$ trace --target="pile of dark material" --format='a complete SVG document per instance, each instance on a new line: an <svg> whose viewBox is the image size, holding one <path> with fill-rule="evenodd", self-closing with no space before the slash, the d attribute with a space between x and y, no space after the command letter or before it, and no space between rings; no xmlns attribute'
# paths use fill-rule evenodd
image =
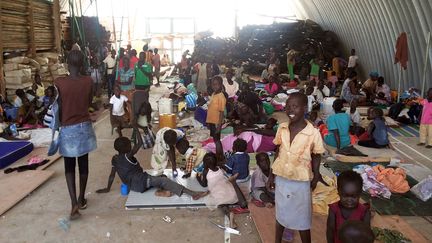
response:
<svg viewBox="0 0 432 243"><path fill-rule="evenodd" d="M77 22L81 30L81 20L82 22L85 37L85 41L89 43L89 48L93 50L97 49L99 45L106 46L109 41L111 33L105 29L105 27L101 25L96 17L90 17L84 16L82 17L76 17L76 22L70 17L65 18L62 22L62 27L64 43L65 50L70 50L73 43L74 39L76 40L79 35L78 30L79 29L75 29L75 36L73 36L72 23L74 23L75 27ZM79 43L83 41L81 39L78 43L81 45L86 43Z"/></svg>
<svg viewBox="0 0 432 243"><path fill-rule="evenodd" d="M307 75L310 67L309 63L312 58L319 58L322 62L322 66L331 65L331 61L334 56L342 54L342 49L339 43L338 37L333 32L325 31L317 24L308 20L288 23L275 23L271 25L250 25L246 26L240 30L238 41L232 38L224 39L219 38L207 37L195 41L195 49L192 57L194 61L205 62L211 62L215 61L219 64L231 65L236 63L245 62L249 63L244 67L247 73L259 75L264 68L270 47L273 48L279 57L281 73L287 71L286 55L289 49L293 49L300 53L296 58L295 72L303 75Z"/></svg>

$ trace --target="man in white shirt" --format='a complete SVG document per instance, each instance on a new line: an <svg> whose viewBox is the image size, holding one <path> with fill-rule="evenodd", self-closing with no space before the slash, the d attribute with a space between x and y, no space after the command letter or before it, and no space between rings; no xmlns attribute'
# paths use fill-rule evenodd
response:
<svg viewBox="0 0 432 243"><path fill-rule="evenodd" d="M348 74L349 74L357 68L358 64L358 62L357 64L359 58L358 57L356 54L356 53L355 49L352 49L351 52L351 57L350 55L347 67Z"/></svg>
<svg viewBox="0 0 432 243"><path fill-rule="evenodd" d="M108 89L108 97L111 97L113 93L113 87L115 78L115 74L114 70L116 63L115 57L116 55L116 51L114 50L112 50L110 55L109 55L104 59L103 63L105 63L107 67L107 77L106 77Z"/></svg>

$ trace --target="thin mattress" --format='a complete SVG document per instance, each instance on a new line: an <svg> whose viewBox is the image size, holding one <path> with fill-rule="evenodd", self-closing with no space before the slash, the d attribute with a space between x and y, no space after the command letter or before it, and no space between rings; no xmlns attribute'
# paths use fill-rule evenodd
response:
<svg viewBox="0 0 432 243"><path fill-rule="evenodd" d="M31 142L25 141L8 141L4 142L0 142L0 169L2 169L17 161L30 153L33 149L33 145Z"/></svg>

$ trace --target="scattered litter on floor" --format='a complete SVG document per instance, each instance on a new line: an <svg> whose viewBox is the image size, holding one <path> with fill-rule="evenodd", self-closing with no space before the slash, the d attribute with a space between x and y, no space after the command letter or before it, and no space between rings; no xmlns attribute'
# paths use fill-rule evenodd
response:
<svg viewBox="0 0 432 243"><path fill-rule="evenodd" d="M58 223L59 227L65 231L66 233L70 228L70 220L64 217L59 219L58 218Z"/></svg>
<svg viewBox="0 0 432 243"><path fill-rule="evenodd" d="M241 235L241 233L239 231L229 227L223 226L214 222L210 220L208 221L213 224L219 228L224 230L226 232L232 234Z"/></svg>
<svg viewBox="0 0 432 243"><path fill-rule="evenodd" d="M107 232L106 235L107 238L110 238L111 235L110 232Z"/></svg>
<svg viewBox="0 0 432 243"><path fill-rule="evenodd" d="M46 230L43 232L43 236L46 236L47 230Z"/></svg>
<svg viewBox="0 0 432 243"><path fill-rule="evenodd" d="M146 233L146 229L145 231L143 228L142 233Z"/></svg>
<svg viewBox="0 0 432 243"><path fill-rule="evenodd" d="M193 207L188 207L187 209L194 212L199 211L199 208Z"/></svg>
<svg viewBox="0 0 432 243"><path fill-rule="evenodd" d="M166 222L169 223L173 223L173 222L172 218L168 216L164 216L162 219Z"/></svg>

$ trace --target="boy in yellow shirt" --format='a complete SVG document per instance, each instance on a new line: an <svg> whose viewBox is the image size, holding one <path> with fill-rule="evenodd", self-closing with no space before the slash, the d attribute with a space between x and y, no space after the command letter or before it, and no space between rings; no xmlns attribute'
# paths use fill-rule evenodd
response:
<svg viewBox="0 0 432 243"><path fill-rule="evenodd" d="M275 242L281 242L283 233L285 229L298 230L303 243L311 242L310 227L311 227L312 211L311 189L314 189L319 181L323 182L322 176L320 175L319 170L321 155L325 151L320 133L313 125L304 118L307 108L308 100L306 94L295 93L290 95L286 103L286 112L289 118L289 121L280 125L275 136L274 143L278 148L269 178L267 186L269 190L275 190L276 220L276 238Z"/></svg>
<svg viewBox="0 0 432 243"><path fill-rule="evenodd" d="M226 105L226 97L222 91L223 83L223 79L219 76L214 76L211 81L212 90L214 91L212 95L208 106L206 122L208 127L210 131L210 136L214 139L217 149L222 147L220 140L221 128L224 117L224 113Z"/></svg>

